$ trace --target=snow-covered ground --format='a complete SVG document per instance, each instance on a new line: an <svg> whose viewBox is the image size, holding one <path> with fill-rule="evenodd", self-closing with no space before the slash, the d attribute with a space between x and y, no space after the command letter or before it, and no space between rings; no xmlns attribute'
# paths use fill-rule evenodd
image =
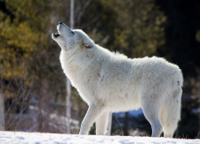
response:
<svg viewBox="0 0 200 144"><path fill-rule="evenodd" d="M90 136L78 135L59 134L45 133L38 133L18 132L7 132L1 131L0 134L0 144L29 144L27 143L34 144L200 144L200 140L198 139L191 140L187 139L181 139L161 138L141 137L121 136L102 136L88 135Z"/></svg>

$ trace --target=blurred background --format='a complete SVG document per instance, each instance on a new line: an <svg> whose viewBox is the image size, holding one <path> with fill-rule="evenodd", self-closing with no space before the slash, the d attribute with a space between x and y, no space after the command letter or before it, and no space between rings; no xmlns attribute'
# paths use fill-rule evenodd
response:
<svg viewBox="0 0 200 144"><path fill-rule="evenodd" d="M74 88L71 89L71 105L70 103L71 116L70 121L66 116L66 78L60 66L59 57L60 48L51 38L51 33L56 32L56 26L60 20L70 26L70 0L0 0L0 94L1 110L1 119L5 120L3 127L6 131L21 131L63 133L67 133L67 123L70 123L70 133L77 134L79 130L81 122L88 106L83 102ZM147 56L156 56L163 57L169 61L178 65L182 70L184 77L184 82L182 100L182 109L181 118L174 136L178 138L200 138L200 0L94 0L74 0L74 28L83 29L96 43L113 51L117 51L126 55L131 58L135 58ZM126 135L151 136L151 128L144 116L141 109L140 110L121 113L114 113L112 117L112 135ZM94 134L94 126L90 132ZM3 111L5 115L2 115Z"/></svg>

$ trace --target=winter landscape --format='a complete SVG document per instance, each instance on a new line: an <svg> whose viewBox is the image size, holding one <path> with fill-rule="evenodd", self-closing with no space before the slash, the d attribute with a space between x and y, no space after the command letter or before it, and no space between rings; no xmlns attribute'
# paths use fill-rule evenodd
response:
<svg viewBox="0 0 200 144"><path fill-rule="evenodd" d="M3 144L53 144L200 144L200 140L196 139L190 140L192 139L182 139L162 138L140 137L126 136L97 136L91 135L87 136L83 135L78 135L60 134L40 133L19 132L5 132L1 131L0 134L0 143Z"/></svg>
<svg viewBox="0 0 200 144"><path fill-rule="evenodd" d="M200 19L200 0L80 0L43 0L39 1L33 0L0 0L0 144L27 143L70 143L74 144L81 143L95 144L106 143L127 144L137 143L141 144L148 143L156 144L160 143L181 144L198 144L200 139ZM62 39L61 22L69 27L71 36L73 34L77 36L77 29L80 29L87 34L91 40L89 44L82 41L79 49L89 52L98 45L116 54L116 59L110 57L106 60L113 60L121 59L119 53L123 54L130 59L141 59L157 57L175 65L180 68L181 78L172 77L174 71L170 69L164 71L163 67L157 66L157 71L153 65L155 59L148 65L152 66L151 70L146 70L148 76L142 83L150 86L149 90L144 90L138 89L141 93L145 91L146 95L153 93L151 96L155 96L155 88L171 79L171 88L165 86L157 91L169 93L170 91L180 96L176 96L171 94L172 102L168 101L168 104L160 104L160 108L154 108L158 103L153 100L144 103L149 105L146 109L146 114L143 108L137 109L135 107L139 101L135 93L136 99L131 98L136 85L140 84L141 77L143 70L132 80L135 70L139 69L144 66L140 62L140 67L128 71L125 63L117 61L115 63L122 63L121 68L115 67L125 72L124 77L120 74L113 76L110 75L106 77L107 72L102 73L101 66L95 66L89 70L95 60L104 61L105 67L108 63L104 58L100 60L99 58L92 60L90 64L83 60L93 55L82 58L78 56L74 60L80 59L79 66L85 69L84 78L82 75L83 70L78 70L65 63L61 65L60 56L61 50L65 50L66 45L65 41L60 43ZM95 136L95 123L89 131L88 125L86 128L89 135L78 135L83 120L88 108L88 104L86 100L93 100L93 95L89 98L85 99L81 96L82 92L77 89L79 84L80 89L87 87L87 91L93 90L89 94L100 94L107 98L106 94L115 95L121 94L118 101L124 104L121 108L128 107L123 112L109 113L109 133L113 136ZM163 133L158 138L151 138L152 130L152 122L149 121L147 115L155 111L159 112L166 121L169 120L169 116L174 119L170 121L173 128L171 134L166 133L175 138L163 138ZM65 65L65 71L71 71L75 69L78 72L70 72L75 75L80 72L76 82L75 87L72 86L74 81L67 79L63 71L62 65ZM157 124L153 124L155 129L154 136L160 135L161 130L166 130L167 125L162 129L157 120L155 120ZM159 74L164 79L158 79L157 75L160 70L170 73L165 75ZM105 82L110 78L116 79L116 81L110 80L106 85ZM113 70L113 65L109 65L107 70ZM98 78L91 78L92 72ZM98 91L94 84L100 84ZM98 125L101 133L101 129L103 122ZM167 106L169 107L161 110L161 106ZM97 67L100 71L93 72ZM74 40L72 40L69 44L74 44ZM155 79L159 83L152 83ZM151 82L146 82L150 79L154 80ZM111 101L115 99L108 96ZM114 104L117 109L119 104ZM179 89L173 89L176 85ZM125 104L123 98L127 99ZM176 112L173 117L170 115ZM129 73L130 78L126 78ZM153 115L148 117L155 118ZM85 134L86 130L81 132ZM67 41L68 37L63 40ZM62 48L59 44L63 44ZM82 83L83 79L86 83ZM173 102L173 106L169 104ZM103 120L95 120L100 122ZM87 80L85 76L89 77Z"/></svg>

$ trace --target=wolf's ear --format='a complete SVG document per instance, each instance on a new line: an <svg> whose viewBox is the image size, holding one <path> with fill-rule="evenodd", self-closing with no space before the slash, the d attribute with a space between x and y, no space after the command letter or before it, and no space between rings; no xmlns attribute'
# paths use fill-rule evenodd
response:
<svg viewBox="0 0 200 144"><path fill-rule="evenodd" d="M81 42L83 43L83 47L89 50L89 49L93 49L94 45L94 42L92 40L88 39L85 39Z"/></svg>

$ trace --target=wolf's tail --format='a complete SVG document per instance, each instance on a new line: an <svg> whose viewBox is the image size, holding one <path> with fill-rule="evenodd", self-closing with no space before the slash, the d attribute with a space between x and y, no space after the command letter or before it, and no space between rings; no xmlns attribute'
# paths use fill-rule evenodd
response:
<svg viewBox="0 0 200 144"><path fill-rule="evenodd" d="M178 121L180 120L181 112L181 104L182 86L182 80L178 81L176 81L177 83L176 88L172 93L166 100L164 103L160 112L160 118L161 124L163 127L164 136L167 137L172 137L177 127Z"/></svg>

